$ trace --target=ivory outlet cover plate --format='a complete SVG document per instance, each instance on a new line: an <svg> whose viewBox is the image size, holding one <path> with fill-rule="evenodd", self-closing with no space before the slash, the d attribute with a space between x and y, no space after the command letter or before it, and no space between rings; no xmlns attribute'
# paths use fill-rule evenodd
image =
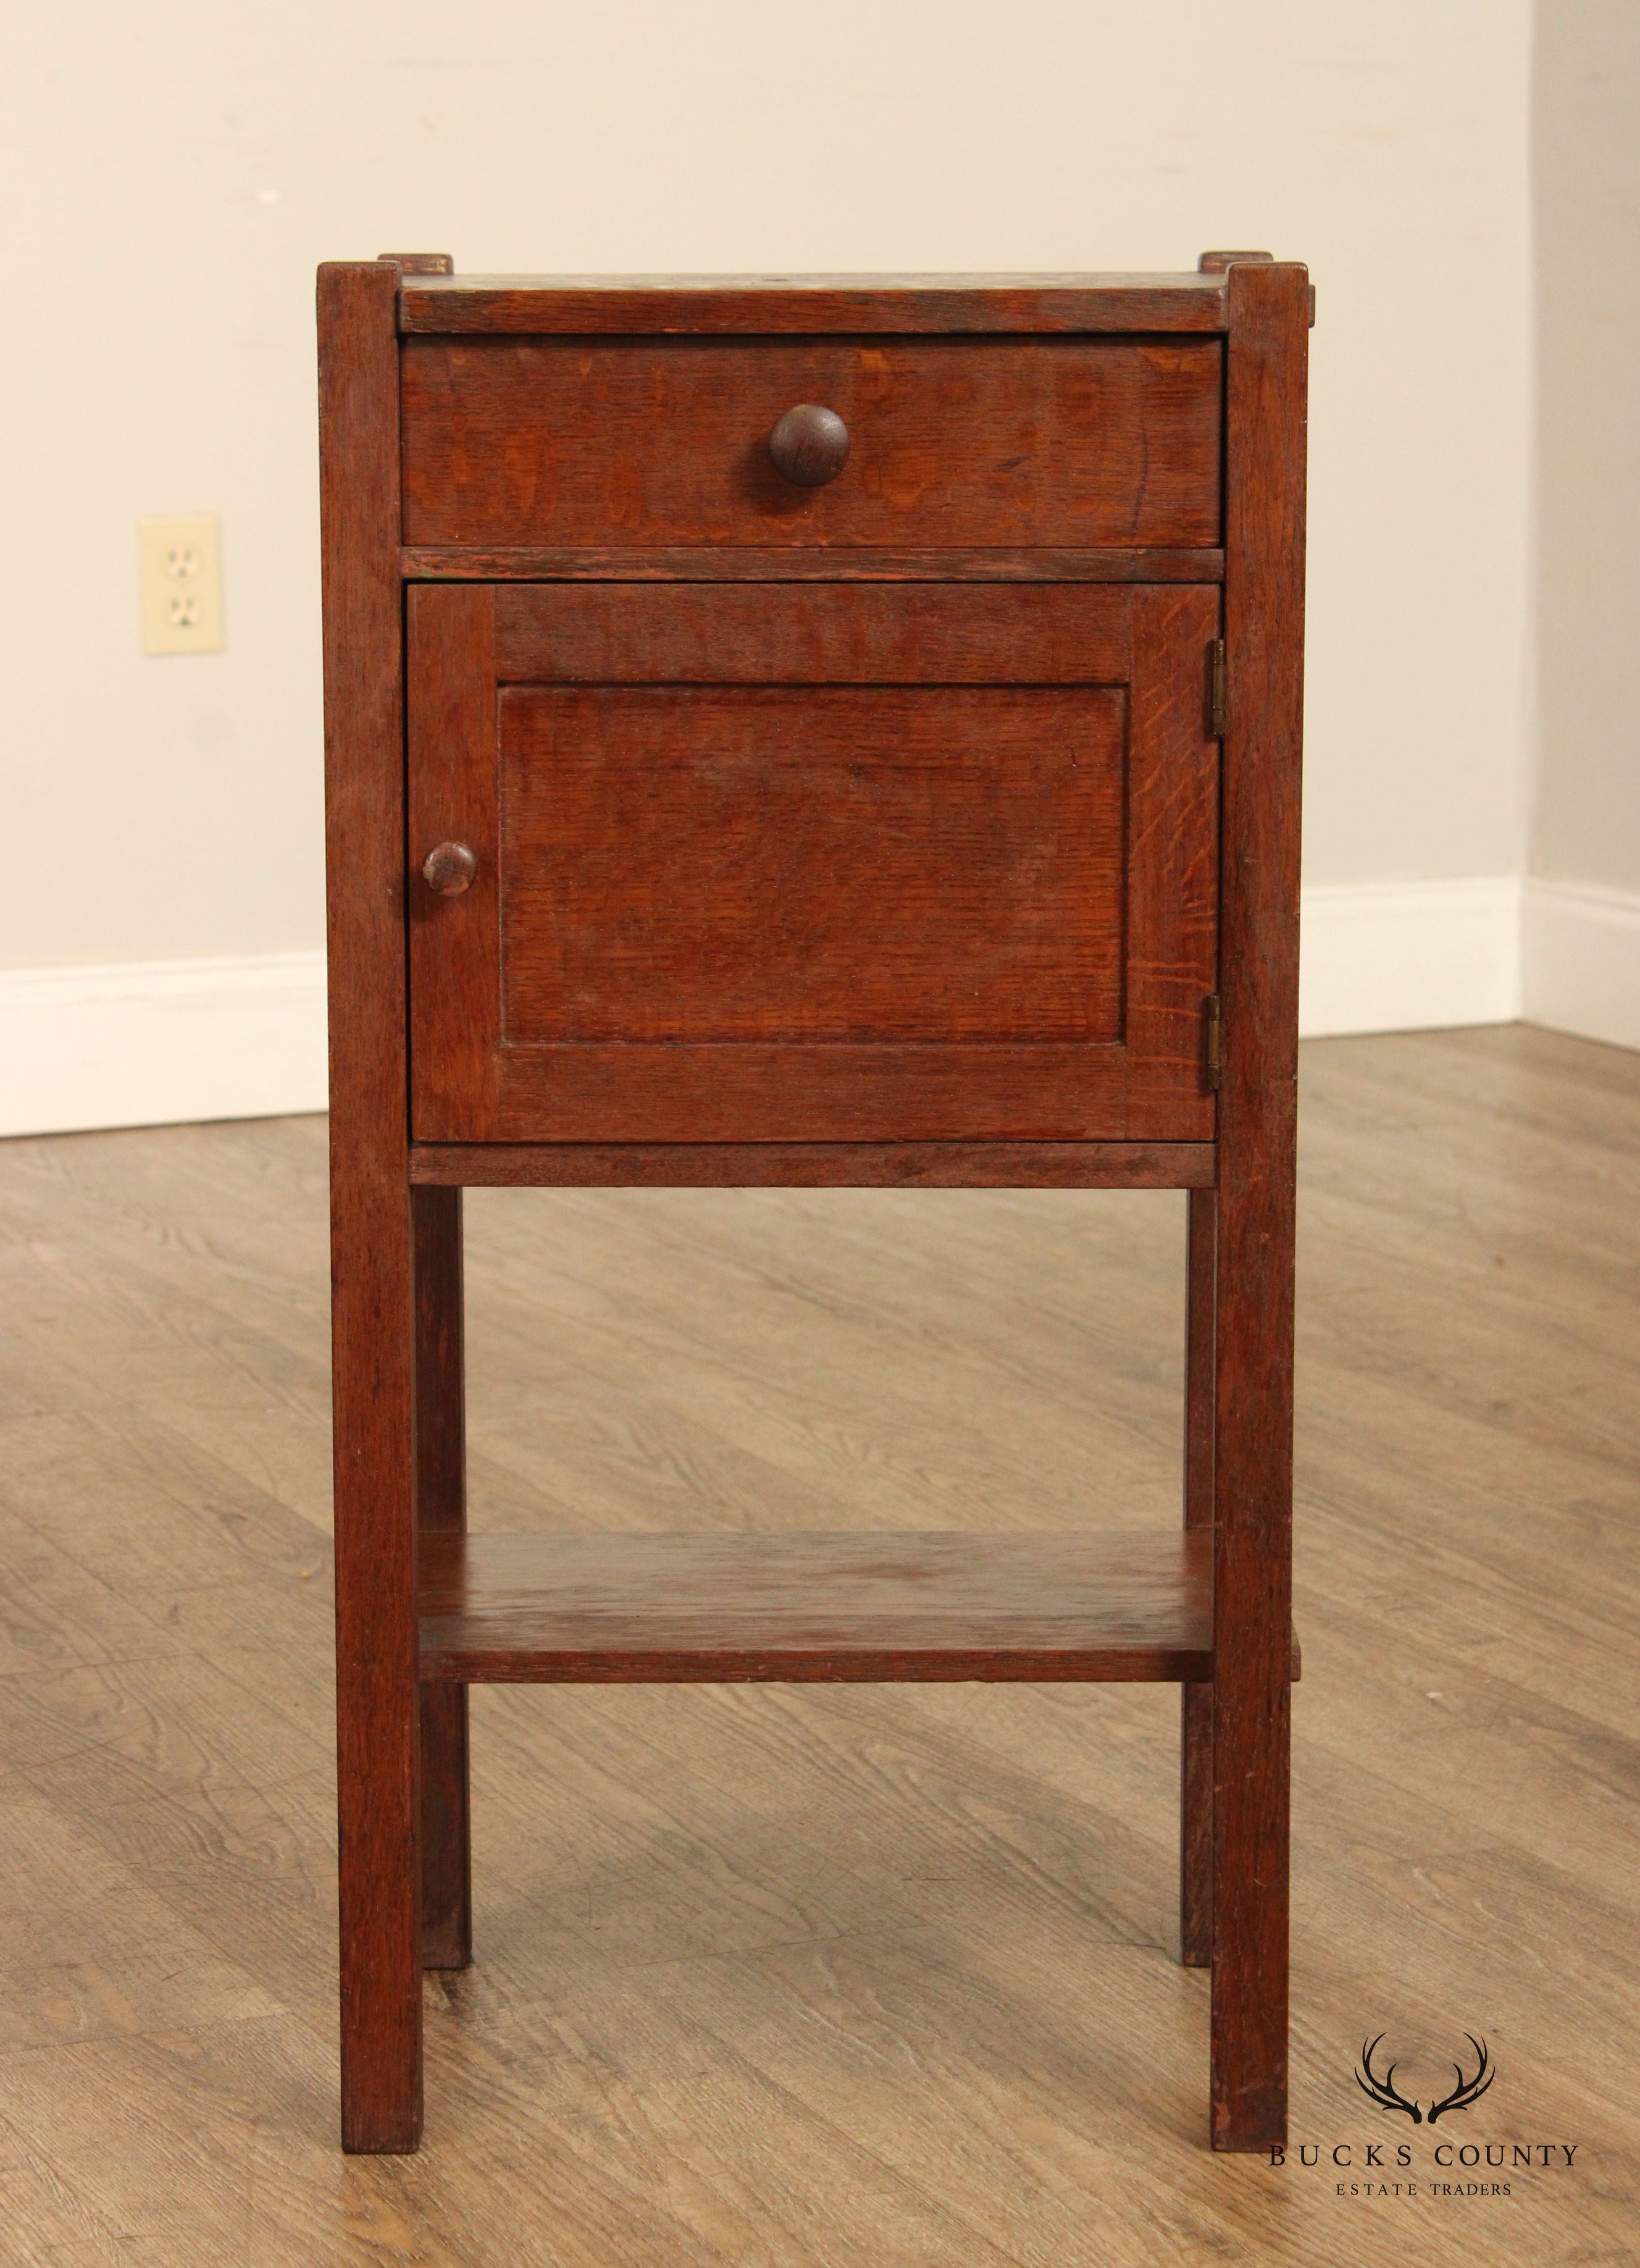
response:
<svg viewBox="0 0 1640 2268"><path fill-rule="evenodd" d="M211 512L143 517L137 523L142 652L146 655L213 652L224 648L219 516Z"/></svg>

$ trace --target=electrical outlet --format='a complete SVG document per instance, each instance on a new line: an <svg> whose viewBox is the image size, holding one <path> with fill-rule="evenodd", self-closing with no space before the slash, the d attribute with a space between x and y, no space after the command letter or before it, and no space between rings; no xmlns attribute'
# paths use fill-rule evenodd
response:
<svg viewBox="0 0 1640 2268"><path fill-rule="evenodd" d="M213 512L144 517L138 520L139 596L143 653L148 656L221 651L224 645L219 518Z"/></svg>

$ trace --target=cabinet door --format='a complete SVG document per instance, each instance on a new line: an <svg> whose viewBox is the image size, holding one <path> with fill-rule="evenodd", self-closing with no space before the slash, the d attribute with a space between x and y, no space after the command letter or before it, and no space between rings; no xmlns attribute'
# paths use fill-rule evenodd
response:
<svg viewBox="0 0 1640 2268"><path fill-rule="evenodd" d="M1202 1075L1202 1007L1216 974L1217 747L1208 728L1208 659L1219 619L1217 589L1192 585L413 585L408 593L409 873L413 1134L423 1141L1062 1138L1205 1139L1214 1128ZM448 840L475 854L470 887L441 896L420 875L429 851Z"/></svg>

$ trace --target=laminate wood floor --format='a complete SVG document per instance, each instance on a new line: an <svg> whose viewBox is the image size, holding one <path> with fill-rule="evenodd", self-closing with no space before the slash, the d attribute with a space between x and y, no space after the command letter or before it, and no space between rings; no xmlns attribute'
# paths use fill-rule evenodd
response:
<svg viewBox="0 0 1640 2268"><path fill-rule="evenodd" d="M992 2264L1588 2263L1639 2259L1634 2187L1640 1901L1636 1881L1640 1057L1520 1028L1314 1044L1305 1051L1301 1223L1293 2150L1283 2169L1206 2150L1207 1978L1175 1965L1176 1691L1143 1687L485 1689L474 1694L478 1966L428 1985L428 2140L419 2158L346 2161L336 2150L324 1122L307 1118L0 1145L0 2259L8 2264L460 2264L460 2267L992 2268ZM467 1199L474 1524L649 1528L1158 1526L1177 1517L1183 1198L1170 1194L487 1192ZM1364 2038L1384 2032L1408 2093L1444 2093L1467 2032L1487 2039L1498 2076L1484 2101L1430 2127L1372 2106L1351 2075ZM1347 2194L1399 2178L1416 2197Z"/></svg>

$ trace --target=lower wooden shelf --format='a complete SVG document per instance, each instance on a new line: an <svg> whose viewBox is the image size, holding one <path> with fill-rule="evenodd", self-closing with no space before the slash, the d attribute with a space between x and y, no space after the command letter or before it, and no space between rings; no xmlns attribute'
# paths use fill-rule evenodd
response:
<svg viewBox="0 0 1640 2268"><path fill-rule="evenodd" d="M1202 1681L1211 1677L1211 1536L1207 1531L1004 1534L906 1533L428 1535L421 1539L421 1675L425 1682L1035 1681Z"/></svg>

